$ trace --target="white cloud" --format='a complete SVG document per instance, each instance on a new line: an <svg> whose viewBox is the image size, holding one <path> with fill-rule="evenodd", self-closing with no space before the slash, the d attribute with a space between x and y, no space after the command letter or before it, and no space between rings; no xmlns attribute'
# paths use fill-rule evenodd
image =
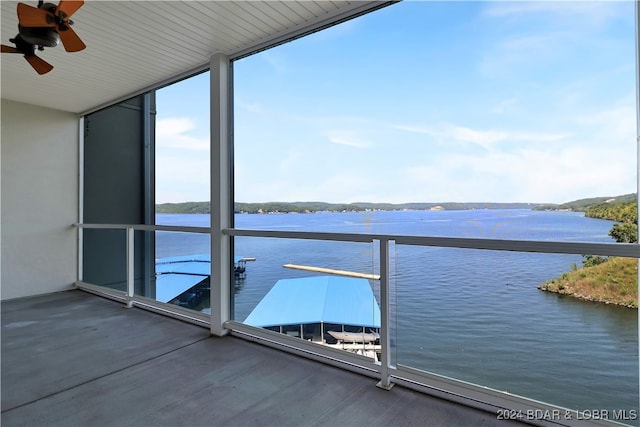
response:
<svg viewBox="0 0 640 427"><path fill-rule="evenodd" d="M158 136L168 135L169 136L183 133L192 130L195 126L194 120L187 118L168 118L166 119L161 119L157 120L156 125L156 132Z"/></svg>
<svg viewBox="0 0 640 427"><path fill-rule="evenodd" d="M550 124L561 121L565 130L556 131L521 129L479 129L447 123L433 126L415 125L394 126L395 129L427 136L429 140L437 142L437 146L429 146L420 162L417 155L400 168L401 179L408 184L404 186L406 200L442 201L490 201L563 202L596 195L611 195L635 191L638 172L636 158L636 124L634 98L630 96L588 113L578 111L555 120L550 120ZM470 151L465 142L484 147L482 151ZM393 196L402 197L397 192Z"/></svg>
<svg viewBox="0 0 640 427"><path fill-rule="evenodd" d="M506 38L499 44L500 49L513 53L520 52L525 56L530 55L532 50L548 50L550 46L556 39L562 36L562 33L548 33L544 34L522 35Z"/></svg>
<svg viewBox="0 0 640 427"><path fill-rule="evenodd" d="M517 99L513 98L509 98L500 101L490 109L490 113L495 114L503 114L512 110L517 107L518 103Z"/></svg>
<svg viewBox="0 0 640 427"><path fill-rule="evenodd" d="M328 134L329 141L335 144L342 145L355 148L366 148L370 145L360 138L355 131L333 131Z"/></svg>
<svg viewBox="0 0 640 427"><path fill-rule="evenodd" d="M512 153L493 151L479 157L466 154L448 153L440 157L433 164L407 167L401 170L401 175L406 182L412 183L410 190L419 196L419 200L436 202L451 201L509 201L532 202L566 202L581 197L590 197L594 195L609 195L622 188L629 188L635 178L628 176L629 162L617 152L604 148L598 151L582 149L577 146L558 151L546 151L542 149L527 149Z"/></svg>
<svg viewBox="0 0 640 427"><path fill-rule="evenodd" d="M545 126L516 127L514 123L506 122L512 128L500 127L500 123L487 123L487 129L453 123L423 124L418 122L392 125L382 122L351 118L345 119L333 118L286 120L289 127L296 127L295 123L302 122L299 130L288 136L282 135L282 144L274 145L261 156L254 156L255 165L242 162L240 157L236 163L236 177L237 201L269 201L320 200L334 202L373 201L397 203L411 201L485 201L564 202L583 197L633 192L637 174L633 141L629 144L610 144L612 138L634 136L634 109L632 103L626 99L588 114L577 112L561 117L552 117ZM346 159L334 157L336 150L322 143L323 137L335 144L368 149L359 151L356 157ZM265 176L263 164L267 155L275 156ZM299 134L306 134L304 145L299 142ZM532 115L532 122L540 123L539 115Z"/></svg>
<svg viewBox="0 0 640 427"><path fill-rule="evenodd" d="M291 67L286 57L279 53L279 51L273 50L267 50L262 53L260 57L263 60L278 74L289 74Z"/></svg>
<svg viewBox="0 0 640 427"><path fill-rule="evenodd" d="M624 12L624 8L619 3L625 2L605 1L589 1L579 2L571 0L556 0L554 1L537 1L527 2L523 1L507 2L496 1L487 3L483 11L483 15L490 18L529 18L536 15L546 20L559 20L577 27L600 26L610 21Z"/></svg>
<svg viewBox="0 0 640 427"><path fill-rule="evenodd" d="M205 138L192 136L188 134L196 130L200 133L205 132L208 134L208 125L206 129L198 129L195 120L188 118L168 118L156 120L156 144L158 148L176 148L188 150L205 151L209 151L209 141L208 137Z"/></svg>
<svg viewBox="0 0 640 427"><path fill-rule="evenodd" d="M193 132L208 133L208 129L204 130L198 128L196 121L190 118L175 117L156 120L156 191L157 203L193 201L205 201L210 199L209 188L209 139L193 136Z"/></svg>
<svg viewBox="0 0 640 427"><path fill-rule="evenodd" d="M493 150L496 144L504 142L514 143L521 142L552 142L562 140L572 135L568 132L557 132L553 133L545 132L519 131L497 130L480 130L458 125L442 124L430 128L425 126L417 125L396 125L392 127L400 130L432 136L438 143L449 143L453 142L462 143L471 143L476 144L488 150Z"/></svg>
<svg viewBox="0 0 640 427"><path fill-rule="evenodd" d="M156 158L156 185L157 203L193 201L205 201L210 199L209 186L209 165L208 156L193 156L192 153L165 153L159 152Z"/></svg>
<svg viewBox="0 0 640 427"><path fill-rule="evenodd" d="M477 68L483 75L497 78L509 76L526 78L532 71L547 67L557 68L576 48L589 49L590 53L596 55L595 50L610 42L610 35L601 36L608 29L621 26L622 21L628 21L622 26L627 28L632 24L633 2L625 1L557 1L509 2L497 1L485 2L481 16L487 20L487 25L492 25L498 38L486 44Z"/></svg>
<svg viewBox="0 0 640 427"><path fill-rule="evenodd" d="M437 132L428 127L417 125L418 126L410 125L392 125L392 127L396 129L414 133L429 135L433 136L437 135Z"/></svg>
<svg viewBox="0 0 640 427"><path fill-rule="evenodd" d="M253 113L263 113L264 109L260 104L256 102L250 103L235 100L234 105L235 103L235 106L240 108L248 112Z"/></svg>
<svg viewBox="0 0 640 427"><path fill-rule="evenodd" d="M567 33L557 33L542 34L506 37L485 49L478 63L478 71L484 76L496 78L521 74L524 78L530 69L535 69L546 65L559 55L560 50L566 45Z"/></svg>
<svg viewBox="0 0 640 427"><path fill-rule="evenodd" d="M449 135L447 136L457 141L474 143L490 150L495 143L503 141L508 138L509 134L503 131L492 131L494 130L485 131L475 130L460 126L454 126L445 132Z"/></svg>
<svg viewBox="0 0 640 427"><path fill-rule="evenodd" d="M599 139L601 144L608 145L618 142L626 142L631 143L635 140L637 129L637 124L636 111L631 97L629 100L625 100L610 108L594 112L581 114L576 119L576 123L591 129L594 139Z"/></svg>

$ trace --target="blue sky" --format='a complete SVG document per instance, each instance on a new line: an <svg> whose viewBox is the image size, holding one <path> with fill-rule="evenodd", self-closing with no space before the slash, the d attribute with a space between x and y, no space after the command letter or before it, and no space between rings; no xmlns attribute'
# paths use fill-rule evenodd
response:
<svg viewBox="0 0 640 427"><path fill-rule="evenodd" d="M637 182L634 2L457 2L407 1L235 62L235 201L422 202L468 201L563 202L581 198L635 192ZM157 125L157 202L208 201L208 75L203 75L159 91Z"/></svg>

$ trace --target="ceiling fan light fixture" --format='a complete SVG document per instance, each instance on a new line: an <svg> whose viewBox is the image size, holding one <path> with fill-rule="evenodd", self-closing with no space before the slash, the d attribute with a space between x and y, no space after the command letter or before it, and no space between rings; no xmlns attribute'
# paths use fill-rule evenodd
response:
<svg viewBox="0 0 640 427"><path fill-rule="evenodd" d="M48 27L36 27L30 28L20 27L20 33L23 39L27 42L36 45L46 47L53 47L57 46L60 42L60 37L58 33L54 28Z"/></svg>

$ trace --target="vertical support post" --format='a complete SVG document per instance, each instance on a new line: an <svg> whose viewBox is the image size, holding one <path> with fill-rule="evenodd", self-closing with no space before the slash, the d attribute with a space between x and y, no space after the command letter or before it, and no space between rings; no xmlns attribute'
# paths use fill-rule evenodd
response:
<svg viewBox="0 0 640 427"><path fill-rule="evenodd" d="M142 111L143 137L143 156L144 160L143 187L143 224L151 225L155 225L155 130L154 132L155 120L151 120L155 112L155 92L149 92L142 95L143 107ZM141 272L142 282L140 291L143 296L156 299L155 278L155 232L145 231L142 240L139 244L144 252L143 259L143 271Z"/></svg>
<svg viewBox="0 0 640 427"><path fill-rule="evenodd" d="M135 235L133 227L130 226L126 228L126 258L127 286L127 308L133 308L133 303L135 280Z"/></svg>
<svg viewBox="0 0 640 427"><path fill-rule="evenodd" d="M85 119L83 115L79 120L78 139L78 224L84 224L84 148L85 126ZM84 243L83 241L84 231L83 227L78 227L77 233L77 281L83 281L83 259Z"/></svg>
<svg viewBox="0 0 640 427"><path fill-rule="evenodd" d="M210 183L211 195L210 199L211 231L211 291L210 295L211 319L210 331L212 335L221 336L228 334L228 330L224 328L224 323L230 319L231 311L232 250L231 237L223 233L224 229L233 227L232 160L232 144L231 129L232 107L231 64L229 58L222 54L216 54L211 57L210 66L210 128L211 142Z"/></svg>
<svg viewBox="0 0 640 427"><path fill-rule="evenodd" d="M390 380L391 357L390 340L390 285L389 273L390 269L389 254L389 240L385 238L380 240L380 299L381 321L380 337L381 351L381 367L380 371L381 379L376 386L389 391L394 385Z"/></svg>

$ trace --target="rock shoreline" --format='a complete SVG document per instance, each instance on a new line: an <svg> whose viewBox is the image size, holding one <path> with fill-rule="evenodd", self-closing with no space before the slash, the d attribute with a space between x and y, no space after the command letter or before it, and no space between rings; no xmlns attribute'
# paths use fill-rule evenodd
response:
<svg viewBox="0 0 640 427"><path fill-rule="evenodd" d="M602 303L610 305L615 305L627 308L638 309L637 303L629 302L628 300L622 301L612 300L593 295L585 295L574 291L566 287L559 289L559 286L554 283L548 283L543 285L539 285L537 289L547 292L555 293L559 295L572 297L580 300L599 303Z"/></svg>

